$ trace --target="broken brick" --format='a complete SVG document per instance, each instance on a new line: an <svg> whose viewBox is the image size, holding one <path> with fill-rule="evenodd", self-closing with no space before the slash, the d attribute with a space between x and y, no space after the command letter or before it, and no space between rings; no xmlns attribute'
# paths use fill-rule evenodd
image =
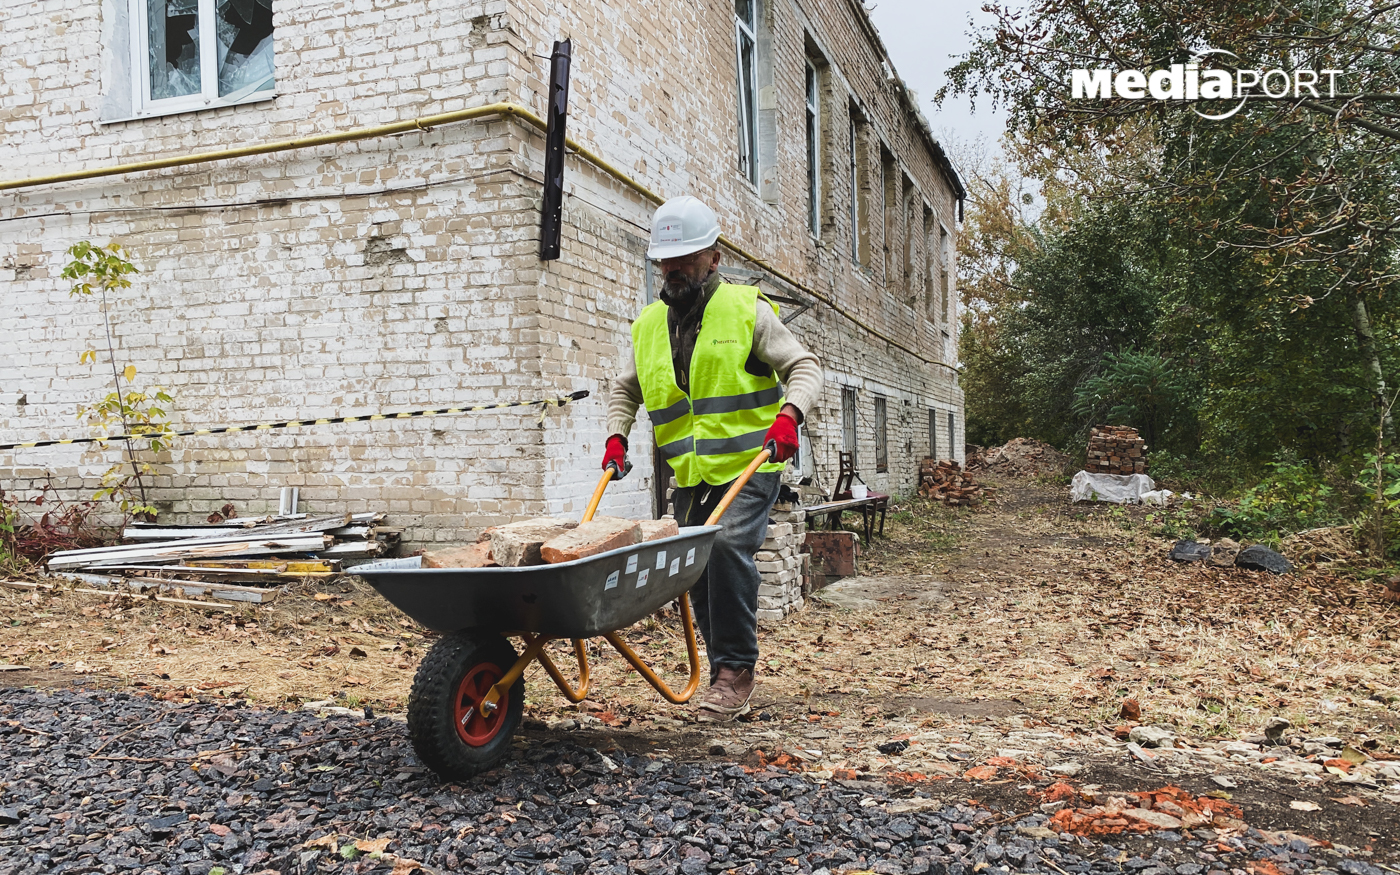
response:
<svg viewBox="0 0 1400 875"><path fill-rule="evenodd" d="M675 519L663 519L659 520L644 520L640 521L642 541L653 541L679 534L679 528Z"/></svg>
<svg viewBox="0 0 1400 875"><path fill-rule="evenodd" d="M422 568L482 568L496 565L492 558L490 541L485 541L465 546L455 547L424 553L422 561Z"/></svg>
<svg viewBox="0 0 1400 875"><path fill-rule="evenodd" d="M490 539L492 556L498 565L505 567L515 567L546 564L540 553L543 543L576 527L578 523L550 518L534 518L487 529L484 535Z"/></svg>
<svg viewBox="0 0 1400 875"><path fill-rule="evenodd" d="M541 545L540 554L545 562L553 564L572 561L616 549L633 545L642 542L641 526L635 521L608 517L601 517L581 524L569 531L560 534Z"/></svg>

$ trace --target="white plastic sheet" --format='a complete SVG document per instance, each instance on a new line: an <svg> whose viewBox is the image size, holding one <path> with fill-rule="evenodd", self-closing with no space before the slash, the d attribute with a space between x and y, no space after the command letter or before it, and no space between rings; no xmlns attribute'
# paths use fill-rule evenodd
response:
<svg viewBox="0 0 1400 875"><path fill-rule="evenodd" d="M1146 474L1118 475L1095 473L1080 471L1073 478L1070 489L1072 502L1089 501L1099 501L1123 504L1143 502L1145 494L1154 493L1155 483Z"/></svg>
<svg viewBox="0 0 1400 875"><path fill-rule="evenodd" d="M1175 493L1167 489L1161 489L1142 493L1140 496L1141 503L1145 505L1152 505L1165 506L1169 500Z"/></svg>

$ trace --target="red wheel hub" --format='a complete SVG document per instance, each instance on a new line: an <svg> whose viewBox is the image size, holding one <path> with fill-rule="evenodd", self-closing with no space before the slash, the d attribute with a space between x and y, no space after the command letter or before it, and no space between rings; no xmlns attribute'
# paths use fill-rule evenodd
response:
<svg viewBox="0 0 1400 875"><path fill-rule="evenodd" d="M498 734L504 722L505 712L508 706L509 692L501 697L494 709L483 713L482 700L496 683L503 677L504 673L495 663L480 663L468 670L459 685L454 700L454 722L459 736L468 746L478 747L486 745Z"/></svg>

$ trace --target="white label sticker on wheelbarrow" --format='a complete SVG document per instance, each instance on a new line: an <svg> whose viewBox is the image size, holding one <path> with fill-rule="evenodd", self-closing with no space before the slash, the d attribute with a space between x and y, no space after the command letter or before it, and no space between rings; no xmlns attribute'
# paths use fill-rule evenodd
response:
<svg viewBox="0 0 1400 875"><path fill-rule="evenodd" d="M687 551L685 563L687 567L694 564L696 551L695 548L691 548Z"/></svg>
<svg viewBox="0 0 1400 875"><path fill-rule="evenodd" d="M614 570L607 578L605 584L605 591L614 588L619 584L620 572Z"/></svg>
<svg viewBox="0 0 1400 875"><path fill-rule="evenodd" d="M632 574L637 570L638 562L638 555L634 554L630 556L629 555L626 566L625 573Z"/></svg>
<svg viewBox="0 0 1400 875"><path fill-rule="evenodd" d="M650 569L642 569L637 578L636 586L638 589L647 585Z"/></svg>
<svg viewBox="0 0 1400 875"><path fill-rule="evenodd" d="M671 563L669 569L669 575L674 575L678 573L681 561L680 557L676 557Z"/></svg>
<svg viewBox="0 0 1400 875"><path fill-rule="evenodd" d="M661 570L665 569L667 556L666 551L658 551L655 569L657 570Z"/></svg>

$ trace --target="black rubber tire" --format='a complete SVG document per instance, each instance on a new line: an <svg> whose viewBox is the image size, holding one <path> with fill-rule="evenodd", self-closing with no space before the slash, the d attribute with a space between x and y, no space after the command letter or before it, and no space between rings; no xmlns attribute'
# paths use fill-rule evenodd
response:
<svg viewBox="0 0 1400 875"><path fill-rule="evenodd" d="M473 668L483 663L493 663L503 675L519 656L505 637L487 633L457 632L439 639L423 659L415 675L408 702L407 720L411 744L423 764L447 780L465 780L495 766L507 753L521 721L524 707L524 678L512 684L503 703L505 710L499 730L487 743L476 747L468 744L457 731L455 697L463 680Z"/></svg>

